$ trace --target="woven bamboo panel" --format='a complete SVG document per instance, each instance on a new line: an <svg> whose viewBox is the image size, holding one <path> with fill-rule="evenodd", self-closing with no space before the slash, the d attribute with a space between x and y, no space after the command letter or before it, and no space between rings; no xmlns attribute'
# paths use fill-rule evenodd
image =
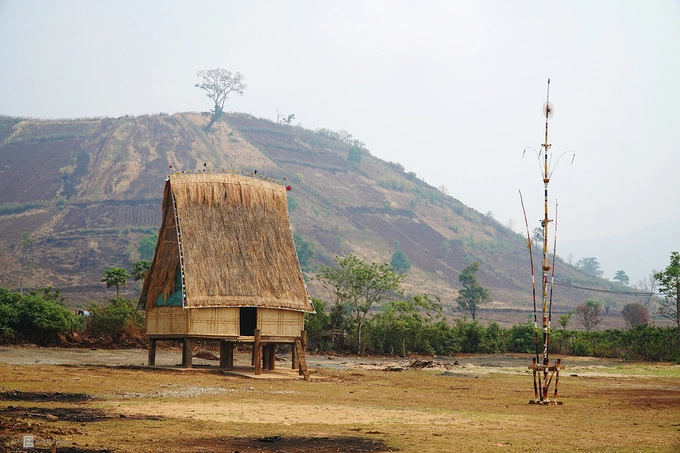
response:
<svg viewBox="0 0 680 453"><path fill-rule="evenodd" d="M208 308L187 309L189 334L200 336L204 335L209 336L216 336L239 335L239 308L212 307Z"/></svg>
<svg viewBox="0 0 680 453"><path fill-rule="evenodd" d="M257 324L261 334L263 335L286 336L299 336L304 327L304 313L295 311L287 310L264 309L260 308L258 311L258 317Z"/></svg>
<svg viewBox="0 0 680 453"><path fill-rule="evenodd" d="M163 306L165 307L156 307L146 312L146 335L173 334L186 334L188 329L187 317L182 307Z"/></svg>

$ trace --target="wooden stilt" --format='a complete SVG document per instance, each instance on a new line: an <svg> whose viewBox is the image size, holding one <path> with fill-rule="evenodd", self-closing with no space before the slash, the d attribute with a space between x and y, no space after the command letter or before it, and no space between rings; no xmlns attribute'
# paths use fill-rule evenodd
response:
<svg viewBox="0 0 680 453"><path fill-rule="evenodd" d="M276 357L275 353L276 349L276 344L272 344L268 345L269 352L268 357L269 361L268 365L268 369L271 371L275 370L275 361Z"/></svg>
<svg viewBox="0 0 680 453"><path fill-rule="evenodd" d="M184 338L182 363L182 366L186 368L192 368L192 362L193 342L191 338Z"/></svg>
<svg viewBox="0 0 680 453"><path fill-rule="evenodd" d="M157 340L154 338L150 338L149 341L148 363L148 366L155 366L156 352L156 344Z"/></svg>
<svg viewBox="0 0 680 453"><path fill-rule="evenodd" d="M220 340L220 367L229 370L233 370L233 342L228 341Z"/></svg>
<svg viewBox="0 0 680 453"><path fill-rule="evenodd" d="M298 369L299 364L298 359L297 353L297 349L294 343L291 346L291 356L292 368L293 370Z"/></svg>
<svg viewBox="0 0 680 453"><path fill-rule="evenodd" d="M269 344L265 344L262 348L262 358L263 370L269 370L269 368L270 345Z"/></svg>
<svg viewBox="0 0 680 453"><path fill-rule="evenodd" d="M253 354L253 358L255 369L255 375L262 375L262 355L261 338L259 329L255 329L254 333Z"/></svg>
<svg viewBox="0 0 680 453"><path fill-rule="evenodd" d="M303 376L306 381L310 381L310 376L309 372L307 368L304 349L302 340L301 336L295 339L295 347L297 350L299 366L298 373Z"/></svg>

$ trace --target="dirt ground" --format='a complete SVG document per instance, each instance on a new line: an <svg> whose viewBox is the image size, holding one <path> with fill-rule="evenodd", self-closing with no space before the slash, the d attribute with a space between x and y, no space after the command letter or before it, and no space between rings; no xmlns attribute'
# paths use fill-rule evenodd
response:
<svg viewBox="0 0 680 453"><path fill-rule="evenodd" d="M180 349L162 349L157 352L157 363L168 368L145 369L147 351L0 347L0 452L41 451L78 452L377 452L523 451L680 452L680 365L636 363L564 356L558 391L562 405L528 405L533 396L533 378L528 368L532 356L514 355L401 358L311 356L307 361L312 373L311 383L300 379L248 379L224 375L215 368L215 360L194 358L195 369L185 371L173 366L181 360ZM35 436L35 449L22 449L24 435ZM236 354L236 364L249 364L249 353ZM290 368L290 357L280 356L276 367Z"/></svg>

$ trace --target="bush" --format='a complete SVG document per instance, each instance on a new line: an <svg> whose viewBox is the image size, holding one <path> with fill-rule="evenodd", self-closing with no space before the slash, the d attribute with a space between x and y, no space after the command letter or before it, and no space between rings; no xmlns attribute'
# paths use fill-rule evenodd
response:
<svg viewBox="0 0 680 453"><path fill-rule="evenodd" d="M457 317L454 321L451 331L455 348L454 352L471 353L479 352L479 347L485 332L485 328L478 321L466 322Z"/></svg>
<svg viewBox="0 0 680 453"><path fill-rule="evenodd" d="M15 335L15 329L18 319L17 307L21 297L18 293L10 291L4 288L0 288L0 338L7 339L13 339Z"/></svg>
<svg viewBox="0 0 680 453"><path fill-rule="evenodd" d="M506 331L503 329L496 323L491 321L485 330L480 343L479 352L493 354L498 354L506 352L506 348L505 341Z"/></svg>
<svg viewBox="0 0 680 453"><path fill-rule="evenodd" d="M635 302L625 305L621 312L622 315L628 327L632 327L640 325L644 325L648 324L649 320L649 312L647 308L643 305L639 303Z"/></svg>
<svg viewBox="0 0 680 453"><path fill-rule="evenodd" d="M21 296L16 306L16 314L14 330L24 337L30 339L38 344L45 345L53 343L56 339L57 334L71 333L81 327L81 320L64 306L63 297L59 297L59 290L52 292L52 288L42 288L31 291L28 295Z"/></svg>
<svg viewBox="0 0 680 453"><path fill-rule="evenodd" d="M326 303L313 297L312 301L316 314L305 314L305 329L307 333L307 338L310 348L323 351L327 351L331 348L330 341L331 319L326 312Z"/></svg>
<svg viewBox="0 0 680 453"><path fill-rule="evenodd" d="M110 298L107 304L101 305L95 302L91 303L89 308L90 314L87 320L86 330L89 335L96 336L110 336L114 338L118 337L122 334L127 333L137 337L144 328L144 313L136 309L134 301L119 297L119 298Z"/></svg>
<svg viewBox="0 0 680 453"><path fill-rule="evenodd" d="M534 353L536 350L536 337L534 331L533 325L529 323L524 324L517 324L512 326L509 332L507 343L508 352L521 353Z"/></svg>

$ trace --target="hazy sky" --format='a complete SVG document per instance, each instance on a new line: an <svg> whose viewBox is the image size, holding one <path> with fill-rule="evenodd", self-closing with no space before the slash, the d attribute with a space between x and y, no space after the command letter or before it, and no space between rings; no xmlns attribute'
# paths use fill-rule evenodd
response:
<svg viewBox="0 0 680 453"><path fill-rule="evenodd" d="M83 1L0 0L0 114L40 118L67 118L208 110L211 102L195 87L197 70L221 67L244 74L248 87L243 97L230 97L224 109L274 119L278 109L306 127L347 130L379 158L399 163L434 186L445 185L452 196L505 224L512 218L515 231L524 229L518 189L522 189L533 230L542 216L542 182L534 153L521 157L526 145L539 149L545 129L542 114L547 78L551 78L550 100L556 110L549 129L555 161L565 150L577 152L573 165L567 157L557 166L550 187L550 198L559 202L559 240L567 242L616 236L656 224L680 220L680 1L412 1ZM671 243L666 257L680 245Z"/></svg>

